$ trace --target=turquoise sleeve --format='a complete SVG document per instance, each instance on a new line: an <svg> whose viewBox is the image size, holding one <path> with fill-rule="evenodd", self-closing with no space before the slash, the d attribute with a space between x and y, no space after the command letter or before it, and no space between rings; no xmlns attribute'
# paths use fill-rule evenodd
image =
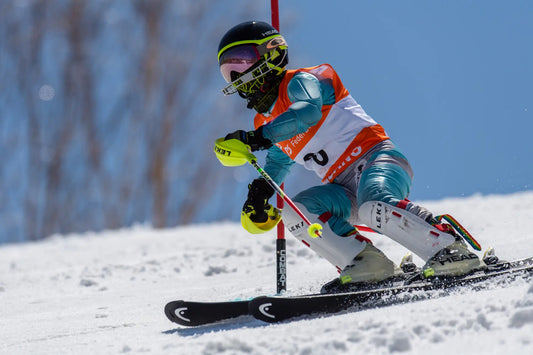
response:
<svg viewBox="0 0 533 355"><path fill-rule="evenodd" d="M290 171L291 166L294 164L294 161L288 156L279 148L276 146L272 146L268 151L266 158L266 161L264 169L265 171L278 185L282 183Z"/></svg>
<svg viewBox="0 0 533 355"><path fill-rule="evenodd" d="M322 111L324 89L328 89L313 75L305 72L301 72L294 75L288 85L288 95L289 99L292 103L288 110L277 117L263 128L263 133L264 137L275 143L286 140L306 131L310 127L318 123L322 116ZM330 92L326 92L328 97Z"/></svg>

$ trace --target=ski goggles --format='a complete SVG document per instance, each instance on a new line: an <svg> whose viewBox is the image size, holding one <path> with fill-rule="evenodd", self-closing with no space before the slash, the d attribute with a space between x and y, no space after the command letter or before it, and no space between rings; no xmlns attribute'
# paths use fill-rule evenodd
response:
<svg viewBox="0 0 533 355"><path fill-rule="evenodd" d="M232 71L240 74L244 73L257 63L264 55L272 51L276 48L282 46L288 46L282 36L278 35L274 35L261 41L245 41L233 43L231 44L229 49L223 48L219 53L219 62L221 74L228 83L232 82L236 78L232 78Z"/></svg>
<svg viewBox="0 0 533 355"><path fill-rule="evenodd" d="M229 49L221 55L219 61L221 74L228 83L232 81L231 72L243 73L253 66L261 58L255 45L248 44L246 45L242 45Z"/></svg>

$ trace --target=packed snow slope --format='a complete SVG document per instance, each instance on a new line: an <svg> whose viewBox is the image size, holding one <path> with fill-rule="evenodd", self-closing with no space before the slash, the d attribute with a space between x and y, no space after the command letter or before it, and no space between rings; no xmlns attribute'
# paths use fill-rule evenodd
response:
<svg viewBox="0 0 533 355"><path fill-rule="evenodd" d="M317 317L270 325L248 318L222 324L186 329L168 321L162 310L167 301L182 299L208 301L244 298L275 292L275 233L252 237L234 223L216 223L158 231L143 227L103 233L52 237L43 242L0 246L0 354L106 354L129 353L180 354L378 354L396 353L413 354L533 354L533 285L520 280L506 288L495 288L477 292L462 292L443 298L325 317ZM533 192L499 196L482 196L421 203L438 213L452 213L477 237L484 249L492 245L501 258L513 259L533 256L533 232L530 227L533 214ZM291 237L288 241L288 294L316 293L322 284L336 276L335 269ZM382 236L372 235L373 242L398 262L407 251Z"/></svg>

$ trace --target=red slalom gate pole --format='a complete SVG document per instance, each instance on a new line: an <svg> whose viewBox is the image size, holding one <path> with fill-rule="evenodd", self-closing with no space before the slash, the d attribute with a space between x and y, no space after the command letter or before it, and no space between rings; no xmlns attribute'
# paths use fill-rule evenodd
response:
<svg viewBox="0 0 533 355"><path fill-rule="evenodd" d="M286 267L287 263L285 231L283 221L280 221L277 226L276 253L276 275L277 293L279 294L286 291ZM277 195L277 207L281 210L284 206L284 201L278 193ZM284 183L281 186L282 190L284 187Z"/></svg>
<svg viewBox="0 0 533 355"><path fill-rule="evenodd" d="M286 291L286 267L287 263L285 231L283 222L281 220L277 227L276 252L276 279L277 293L279 294ZM279 7L278 0L271 0L271 18L272 26L279 31ZM277 193L277 208L283 209L284 205L284 199ZM281 188L284 189L284 184L281 184Z"/></svg>
<svg viewBox="0 0 533 355"><path fill-rule="evenodd" d="M271 18L272 26L278 30L279 32L279 7L278 0L271 0Z"/></svg>

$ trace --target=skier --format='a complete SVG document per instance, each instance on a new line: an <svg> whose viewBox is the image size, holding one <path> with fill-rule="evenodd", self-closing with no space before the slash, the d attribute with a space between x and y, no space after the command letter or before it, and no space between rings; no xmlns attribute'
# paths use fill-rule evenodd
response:
<svg viewBox="0 0 533 355"><path fill-rule="evenodd" d="M341 283L380 282L393 276L400 270L392 261L354 228L353 224L364 224L382 233L409 249L425 261L425 275L462 275L485 264L467 246L451 225L437 220L430 211L407 200L413 175L409 162L391 140L381 125L368 115L349 93L332 67L327 64L288 71L288 45L277 30L267 23L249 20L232 28L221 39L218 49L218 59L222 75L228 84L222 91L226 95L237 93L247 101L247 107L256 110L254 131L239 130L227 135L224 140L237 139L250 146L251 151L268 150L264 169L278 185L284 180L295 161L318 175L324 183L301 192L292 199L311 222L324 224L322 238L313 238L307 234L301 218L288 207L282 211L284 223L293 235L338 268ZM262 177L251 182L241 216L242 226L252 233L259 233L273 228L278 221L277 210L268 203L275 190Z"/></svg>

